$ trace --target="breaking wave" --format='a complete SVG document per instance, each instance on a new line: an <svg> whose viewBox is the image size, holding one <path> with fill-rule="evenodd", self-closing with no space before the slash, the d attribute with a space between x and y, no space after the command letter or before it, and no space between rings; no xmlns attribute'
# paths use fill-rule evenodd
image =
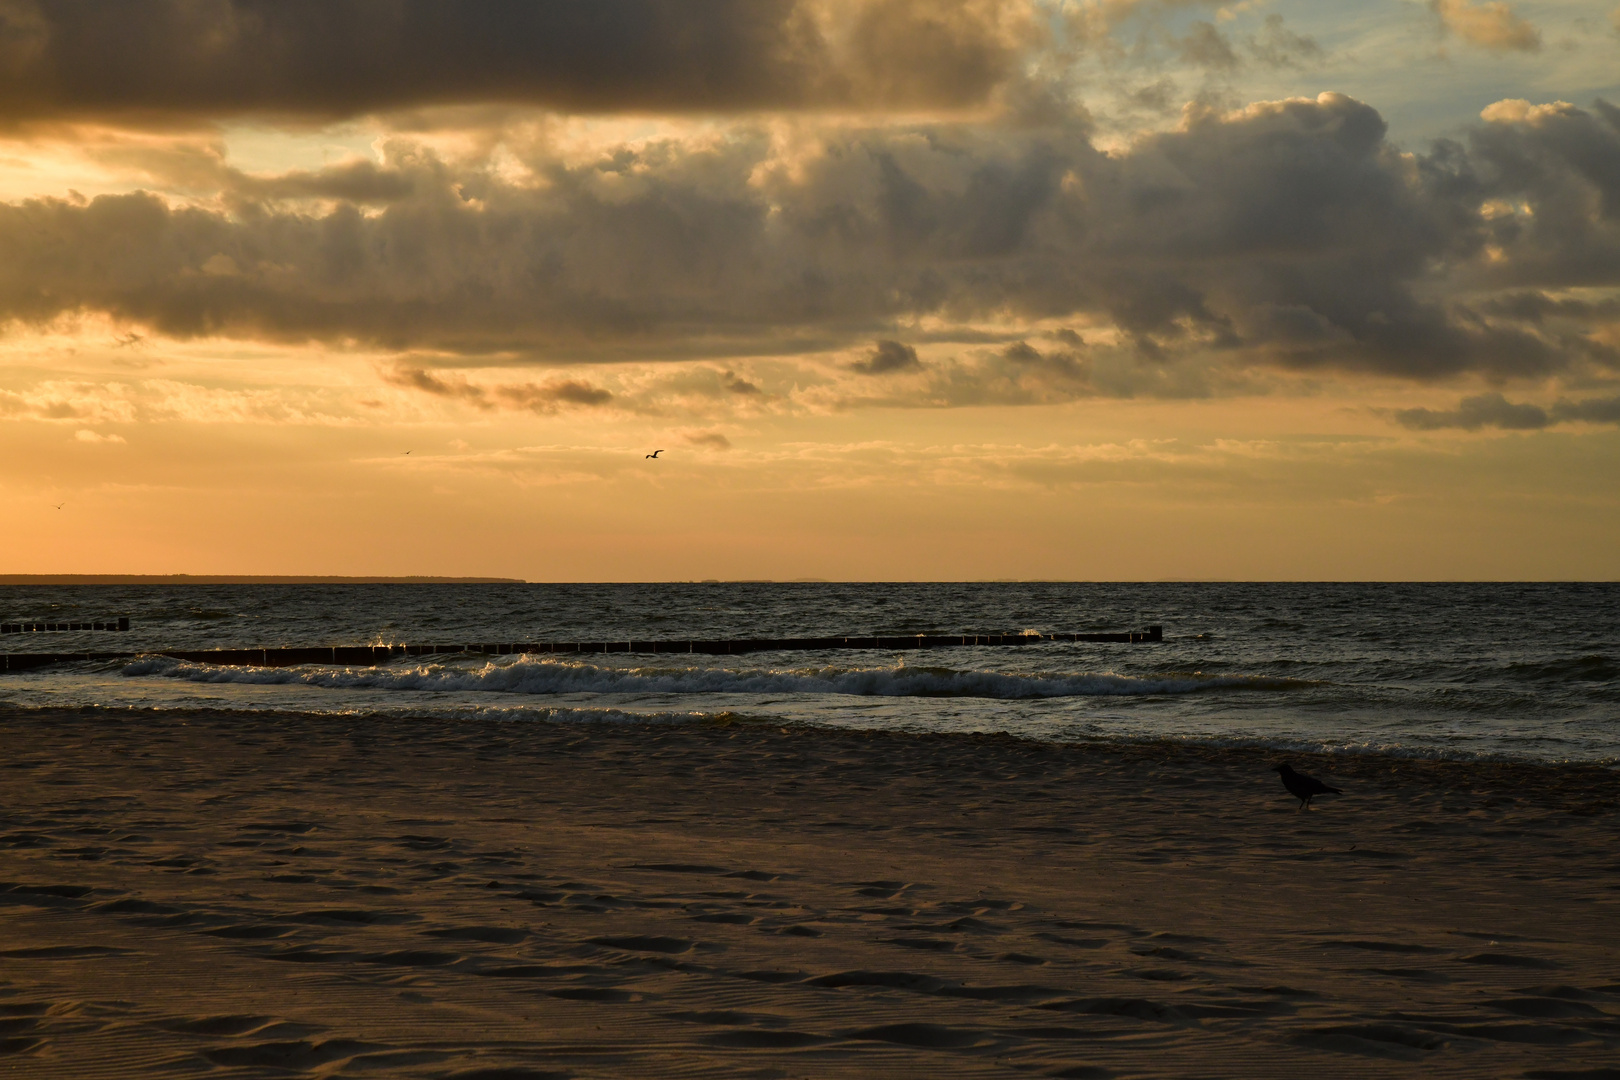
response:
<svg viewBox="0 0 1620 1080"><path fill-rule="evenodd" d="M122 667L125 676L159 676L205 683L237 683L430 692L467 691L541 695L582 694L831 694L858 696L1023 699L1098 696L1181 695L1225 690L1288 691L1320 684L1304 680L1251 676L1205 676L1198 673L1130 676L1107 673L1061 673L1019 674L932 667L843 667L765 668L681 667L611 667L587 662L524 658L475 664L423 663L368 667L314 665L290 668L218 666L155 656L139 659Z"/></svg>

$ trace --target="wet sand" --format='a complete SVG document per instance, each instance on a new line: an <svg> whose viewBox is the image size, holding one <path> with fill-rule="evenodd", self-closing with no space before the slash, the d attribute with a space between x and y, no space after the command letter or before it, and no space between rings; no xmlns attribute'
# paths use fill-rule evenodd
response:
<svg viewBox="0 0 1620 1080"><path fill-rule="evenodd" d="M221 715L0 713L0 1077L232 1076L569 1077L1302 1076L1620 1078L1620 775L1601 769L1441 764L1378 758L1292 759L1347 791L1302 814L1268 768L1275 754L1156 745L1057 747L1013 740L726 727L503 725Z"/></svg>

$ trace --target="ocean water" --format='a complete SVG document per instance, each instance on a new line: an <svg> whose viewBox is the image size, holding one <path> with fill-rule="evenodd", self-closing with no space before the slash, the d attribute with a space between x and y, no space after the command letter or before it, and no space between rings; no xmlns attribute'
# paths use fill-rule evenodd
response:
<svg viewBox="0 0 1620 1080"><path fill-rule="evenodd" d="M956 732L1007 732L1035 740L1176 740L1331 752L1620 763L1620 584L901 583L589 584L0 587L0 621L131 619L131 631L4 635L0 652L128 651L325 645L1102 631L1165 627L1162 644L1061 644L903 652L850 650L712 656L658 655L433 656L380 666L222 667L152 656L68 664L0 676L0 705L120 710L213 708L259 715L308 712L391 718L427 715L476 723L738 722Z"/></svg>

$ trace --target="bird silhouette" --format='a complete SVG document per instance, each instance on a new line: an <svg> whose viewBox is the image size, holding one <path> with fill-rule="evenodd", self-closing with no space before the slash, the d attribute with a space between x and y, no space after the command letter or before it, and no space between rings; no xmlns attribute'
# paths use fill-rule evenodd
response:
<svg viewBox="0 0 1620 1080"><path fill-rule="evenodd" d="M658 459L658 455L665 451L662 450L656 450L649 454L645 455L646 458L651 459Z"/></svg>
<svg viewBox="0 0 1620 1080"><path fill-rule="evenodd" d="M410 455L412 451L408 450L406 451L405 451L403 456L408 456Z"/></svg>
<svg viewBox="0 0 1620 1080"><path fill-rule="evenodd" d="M54 504L56 509L61 510L65 506L65 502L61 504Z"/></svg>
<svg viewBox="0 0 1620 1080"><path fill-rule="evenodd" d="M1301 800L1301 809L1308 809L1312 798L1317 795L1327 793L1342 794L1341 790L1330 786L1311 776L1296 771L1286 762L1273 767L1273 771L1278 772L1285 787L1290 793Z"/></svg>

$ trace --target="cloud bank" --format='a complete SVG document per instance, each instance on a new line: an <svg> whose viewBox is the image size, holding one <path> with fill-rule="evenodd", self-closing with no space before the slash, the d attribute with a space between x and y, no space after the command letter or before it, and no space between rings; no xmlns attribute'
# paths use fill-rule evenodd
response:
<svg viewBox="0 0 1620 1080"><path fill-rule="evenodd" d="M1394 415L1398 423L1412 430L1429 431L1448 429L1475 431L1485 428L1520 431L1541 430L1560 423L1579 422L1599 424L1620 423L1620 396L1588 399L1580 401L1560 400L1547 409L1530 403L1512 403L1499 393L1488 393L1463 399L1456 410L1432 410L1425 408L1399 410Z"/></svg>
<svg viewBox="0 0 1620 1080"><path fill-rule="evenodd" d="M1036 26L1027 5L1006 0L591 0L587 3L486 0L471 4L412 0L7 0L0 4L0 114L10 119L301 116L324 119L437 105L505 103L579 112L702 112L820 107L959 107L979 103L1010 77Z"/></svg>
<svg viewBox="0 0 1620 1080"><path fill-rule="evenodd" d="M1179 126L1106 154L1080 116L1009 128L948 121L785 130L760 121L697 137L653 138L575 160L537 139L518 163L451 159L401 137L388 144L383 161L255 177L218 166L216 199L184 201L147 192L0 204L0 318L34 324L94 311L176 338L214 335L550 362L762 355L873 347L855 369L874 376L914 366L915 328L927 322L934 340L984 340L980 327L1077 326L1091 342L1107 339L1151 368L1187 361L1432 379L1474 372L1501 379L1620 369L1620 316L1608 292L1620 285L1620 108L1500 101L1460 141L1442 141L1417 154L1391 146L1375 109L1335 92L1224 111L1190 105Z"/></svg>
<svg viewBox="0 0 1620 1080"><path fill-rule="evenodd" d="M402 366L384 375L385 381L397 386L421 391L434 396L464 401L481 410L524 409L542 414L552 413L566 406L598 406L607 404L615 396L609 391L580 380L554 379L544 384L524 383L484 387L457 375L439 375L420 368Z"/></svg>

